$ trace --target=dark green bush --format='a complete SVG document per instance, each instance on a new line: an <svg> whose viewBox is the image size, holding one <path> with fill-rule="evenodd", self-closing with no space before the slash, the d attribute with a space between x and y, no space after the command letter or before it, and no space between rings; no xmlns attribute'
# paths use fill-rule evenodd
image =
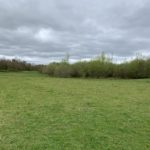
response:
<svg viewBox="0 0 150 150"><path fill-rule="evenodd" d="M9 60L5 59L0 59L0 71L24 71L37 70L37 68L33 65L29 64L31 63L25 63L27 62L16 59Z"/></svg>
<svg viewBox="0 0 150 150"><path fill-rule="evenodd" d="M63 61L60 63L52 63L48 65L43 68L43 72L49 74L50 76L63 77L80 77L87 78L85 77L96 78L106 78L110 77L119 78L134 78L132 79L141 78L146 78L150 77L150 59L138 58L135 59L129 62L125 62L120 64L116 64L111 61L111 59L110 59L103 54L99 57L98 57L95 59L88 62L87 61L74 63L75 64L70 64L67 62Z"/></svg>
<svg viewBox="0 0 150 150"><path fill-rule="evenodd" d="M0 70L3 71L29 71L36 70L54 77L77 77L88 78L86 77L93 78L107 78L111 77L116 78L131 78L135 79L142 78L149 78L150 76L150 59L141 58L137 58L129 62L125 62L120 64L116 64L112 62L112 60L103 53L102 55L88 62L87 61L79 62L73 64L69 64L68 60L68 56L59 63L51 63L47 65L32 65L24 61L13 59L14 60L9 60L1 59L0 62Z"/></svg>

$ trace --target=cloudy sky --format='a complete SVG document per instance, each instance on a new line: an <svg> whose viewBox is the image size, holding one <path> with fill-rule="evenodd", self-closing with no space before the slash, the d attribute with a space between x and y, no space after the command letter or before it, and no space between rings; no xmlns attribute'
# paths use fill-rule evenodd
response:
<svg viewBox="0 0 150 150"><path fill-rule="evenodd" d="M20 58L33 63L47 63L54 60L59 60L63 58L67 52L69 53L71 61L93 58L103 52L110 54L119 59L133 56L137 53L142 53L147 56L150 55L150 0L0 0L0 57L11 58Z"/></svg>

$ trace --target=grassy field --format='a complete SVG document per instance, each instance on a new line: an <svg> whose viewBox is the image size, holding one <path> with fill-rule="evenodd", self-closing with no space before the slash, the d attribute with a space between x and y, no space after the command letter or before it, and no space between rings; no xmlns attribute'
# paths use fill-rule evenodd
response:
<svg viewBox="0 0 150 150"><path fill-rule="evenodd" d="M0 75L0 150L149 150L150 148L150 79L136 80L98 79L74 79L52 78L33 72L9 73L1 72Z"/></svg>

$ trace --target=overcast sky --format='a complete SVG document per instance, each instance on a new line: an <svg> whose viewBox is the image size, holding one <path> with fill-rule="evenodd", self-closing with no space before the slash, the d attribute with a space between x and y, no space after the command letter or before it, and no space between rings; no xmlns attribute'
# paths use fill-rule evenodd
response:
<svg viewBox="0 0 150 150"><path fill-rule="evenodd" d="M69 52L71 61L92 58L104 51L105 53L111 54L118 58L131 57L138 53L142 53L147 56L150 55L150 0L0 0L0 57L11 58L15 57L24 59L24 60L35 63L47 63L54 60L60 60Z"/></svg>

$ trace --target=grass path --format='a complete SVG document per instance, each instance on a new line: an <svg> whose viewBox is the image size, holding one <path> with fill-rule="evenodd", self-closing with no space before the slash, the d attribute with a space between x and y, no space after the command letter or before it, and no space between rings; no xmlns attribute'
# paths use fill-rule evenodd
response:
<svg viewBox="0 0 150 150"><path fill-rule="evenodd" d="M137 80L85 79L74 79L52 78L33 72L11 73L6 73L2 72L0 75L0 150L149 150L150 148L150 79Z"/></svg>

